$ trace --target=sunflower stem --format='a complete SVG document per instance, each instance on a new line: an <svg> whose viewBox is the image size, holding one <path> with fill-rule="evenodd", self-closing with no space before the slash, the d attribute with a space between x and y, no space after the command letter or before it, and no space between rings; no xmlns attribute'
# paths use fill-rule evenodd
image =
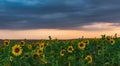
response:
<svg viewBox="0 0 120 66"><path fill-rule="evenodd" d="M54 60L52 60L52 66L54 66Z"/></svg>
<svg viewBox="0 0 120 66"><path fill-rule="evenodd" d="M56 60L56 66L58 66L58 60Z"/></svg>
<svg viewBox="0 0 120 66"><path fill-rule="evenodd" d="M69 62L68 66L71 66L71 63Z"/></svg>

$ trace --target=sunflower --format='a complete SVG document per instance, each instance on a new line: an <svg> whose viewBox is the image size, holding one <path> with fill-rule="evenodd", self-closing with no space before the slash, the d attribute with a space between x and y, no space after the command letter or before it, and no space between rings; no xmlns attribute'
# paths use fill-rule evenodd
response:
<svg viewBox="0 0 120 66"><path fill-rule="evenodd" d="M42 59L39 61L45 64L47 64L47 61L44 59Z"/></svg>
<svg viewBox="0 0 120 66"><path fill-rule="evenodd" d="M73 46L68 46L68 49L67 49L69 53L72 53L74 50Z"/></svg>
<svg viewBox="0 0 120 66"><path fill-rule="evenodd" d="M16 56L18 56L22 54L22 50L20 46L21 45L14 45L12 48L12 54Z"/></svg>
<svg viewBox="0 0 120 66"><path fill-rule="evenodd" d="M5 46L9 46L10 42L10 40L6 39L5 41L4 39L4 44Z"/></svg>
<svg viewBox="0 0 120 66"><path fill-rule="evenodd" d="M33 56L33 58L36 58L34 59L39 58L39 53L34 53Z"/></svg>
<svg viewBox="0 0 120 66"><path fill-rule="evenodd" d="M43 50L42 49L38 49L37 52L38 54L42 54L43 52Z"/></svg>
<svg viewBox="0 0 120 66"><path fill-rule="evenodd" d="M78 44L78 48L82 50L84 50L84 49L86 45L84 42L79 42Z"/></svg>
<svg viewBox="0 0 120 66"><path fill-rule="evenodd" d="M13 60L13 57L11 55L10 57L10 62L14 61Z"/></svg>
<svg viewBox="0 0 120 66"><path fill-rule="evenodd" d="M76 42L74 40L70 40L70 44L74 44Z"/></svg>
<svg viewBox="0 0 120 66"><path fill-rule="evenodd" d="M110 40L111 45L114 45L115 44L115 40L111 39Z"/></svg>
<svg viewBox="0 0 120 66"><path fill-rule="evenodd" d="M44 46L48 46L48 43L45 43Z"/></svg>
<svg viewBox="0 0 120 66"><path fill-rule="evenodd" d="M26 47L30 50L32 49L32 45L30 44Z"/></svg>
<svg viewBox="0 0 120 66"><path fill-rule="evenodd" d="M113 39L109 36L107 36L106 39L108 41L111 39Z"/></svg>
<svg viewBox="0 0 120 66"><path fill-rule="evenodd" d="M65 52L65 50L61 50L60 53L61 56L64 56Z"/></svg>
<svg viewBox="0 0 120 66"><path fill-rule="evenodd" d="M34 47L36 47L36 43L35 43L31 45Z"/></svg>
<svg viewBox="0 0 120 66"><path fill-rule="evenodd" d="M41 43L40 45L40 49L44 49L44 43Z"/></svg>
<svg viewBox="0 0 120 66"><path fill-rule="evenodd" d="M45 58L45 54L43 53L41 53L40 56L41 57Z"/></svg>
<svg viewBox="0 0 120 66"><path fill-rule="evenodd" d="M97 46L97 49L101 49L103 47L101 46Z"/></svg>
<svg viewBox="0 0 120 66"><path fill-rule="evenodd" d="M40 42L38 42L33 45L38 48L39 48L39 46Z"/></svg>
<svg viewBox="0 0 120 66"><path fill-rule="evenodd" d="M86 44L89 44L89 40L84 40L85 45Z"/></svg>
<svg viewBox="0 0 120 66"><path fill-rule="evenodd" d="M55 42L58 42L58 39L56 38L52 40Z"/></svg>
<svg viewBox="0 0 120 66"><path fill-rule="evenodd" d="M24 55L25 58L28 58L29 56L28 52L27 54L26 52Z"/></svg>
<svg viewBox="0 0 120 66"><path fill-rule="evenodd" d="M25 44L25 41L21 41L20 44L22 46L26 45Z"/></svg>
<svg viewBox="0 0 120 66"><path fill-rule="evenodd" d="M87 63L92 63L92 56L89 55L85 57L85 61L86 60L89 62Z"/></svg>

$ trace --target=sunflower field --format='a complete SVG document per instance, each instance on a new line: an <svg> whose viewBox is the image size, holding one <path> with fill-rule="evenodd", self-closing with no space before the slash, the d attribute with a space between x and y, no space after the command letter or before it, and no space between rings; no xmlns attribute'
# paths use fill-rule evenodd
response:
<svg viewBox="0 0 120 66"><path fill-rule="evenodd" d="M52 40L53 39L47 40L41 40L32 42L32 41L30 42L26 40L14 41L16 40L11 40L5 39L7 40L3 40L2 44L0 44L0 66L120 66L120 38L113 38L109 36L105 36L107 37L98 38L88 39L84 39L66 40L60 40L56 39Z"/></svg>

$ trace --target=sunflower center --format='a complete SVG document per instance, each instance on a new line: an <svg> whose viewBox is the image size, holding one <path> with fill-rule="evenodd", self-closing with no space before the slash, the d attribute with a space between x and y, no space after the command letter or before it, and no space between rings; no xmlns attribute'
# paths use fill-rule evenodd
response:
<svg viewBox="0 0 120 66"><path fill-rule="evenodd" d="M26 54L25 57L28 57L30 55Z"/></svg>
<svg viewBox="0 0 120 66"><path fill-rule="evenodd" d="M62 47L62 51L63 50L66 48Z"/></svg>
<svg viewBox="0 0 120 66"><path fill-rule="evenodd" d="M39 50L39 54L40 53L43 51Z"/></svg>
<svg viewBox="0 0 120 66"><path fill-rule="evenodd" d="M100 51L97 53L101 54L103 52Z"/></svg>
<svg viewBox="0 0 120 66"><path fill-rule="evenodd" d="M18 48L16 48L15 51L17 53L21 50Z"/></svg>
<svg viewBox="0 0 120 66"><path fill-rule="evenodd" d="M85 45L81 44L80 43L80 47L83 47Z"/></svg>
<svg viewBox="0 0 120 66"><path fill-rule="evenodd" d="M92 59L89 57L86 59L89 61Z"/></svg>
<svg viewBox="0 0 120 66"><path fill-rule="evenodd" d="M5 42L6 45L8 45L8 42Z"/></svg>
<svg viewBox="0 0 120 66"><path fill-rule="evenodd" d="M38 54L34 54L34 58L38 58Z"/></svg>
<svg viewBox="0 0 120 66"><path fill-rule="evenodd" d="M66 53L64 52L66 51L62 51L62 54Z"/></svg>
<svg viewBox="0 0 120 66"><path fill-rule="evenodd" d="M69 48L69 50L72 50L72 48Z"/></svg>
<svg viewBox="0 0 120 66"><path fill-rule="evenodd" d="M42 49L43 45L41 45L41 47Z"/></svg>
<svg viewBox="0 0 120 66"><path fill-rule="evenodd" d="M110 38L107 38L107 40L110 40Z"/></svg>
<svg viewBox="0 0 120 66"><path fill-rule="evenodd" d="M31 46L27 46L30 48L31 48Z"/></svg>
<svg viewBox="0 0 120 66"><path fill-rule="evenodd" d="M23 44L23 42L20 43Z"/></svg>
<svg viewBox="0 0 120 66"><path fill-rule="evenodd" d="M28 48L31 48L29 45Z"/></svg>
<svg viewBox="0 0 120 66"><path fill-rule="evenodd" d="M113 41L110 42L113 43Z"/></svg>
<svg viewBox="0 0 120 66"><path fill-rule="evenodd" d="M84 42L87 43L87 41Z"/></svg>
<svg viewBox="0 0 120 66"><path fill-rule="evenodd" d="M98 46L98 49L102 48L100 47L102 46Z"/></svg>
<svg viewBox="0 0 120 66"><path fill-rule="evenodd" d="M47 44L44 45L47 46Z"/></svg>

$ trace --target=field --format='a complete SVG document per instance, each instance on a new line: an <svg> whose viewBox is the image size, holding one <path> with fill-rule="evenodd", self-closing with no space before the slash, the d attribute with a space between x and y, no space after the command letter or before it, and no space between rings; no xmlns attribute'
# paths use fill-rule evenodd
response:
<svg viewBox="0 0 120 66"><path fill-rule="evenodd" d="M49 40L11 40L5 39L7 40L1 40L0 43L0 66L120 66L120 38L113 38L109 36L105 37L104 37L97 39L98 38L89 39L85 39L61 40L56 39L52 40L51 39Z"/></svg>

